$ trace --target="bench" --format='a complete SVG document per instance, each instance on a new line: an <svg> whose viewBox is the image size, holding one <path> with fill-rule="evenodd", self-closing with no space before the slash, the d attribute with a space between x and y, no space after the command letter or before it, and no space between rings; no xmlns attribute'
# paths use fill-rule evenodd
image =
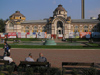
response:
<svg viewBox="0 0 100 75"><path fill-rule="evenodd" d="M72 75L73 70L74 71L78 71L78 75L80 75L82 73L82 69L88 69L92 67L94 67L94 63L90 63L82 62L62 62L62 75L67 75L65 74L70 75Z"/></svg>
<svg viewBox="0 0 100 75"><path fill-rule="evenodd" d="M4 60L0 60L0 66L7 65L9 64L9 61Z"/></svg>
<svg viewBox="0 0 100 75"><path fill-rule="evenodd" d="M29 66L30 67L37 67L38 65L38 67L42 66L46 67L50 67L50 63L48 62L32 62L24 61L20 61L19 67L25 67Z"/></svg>

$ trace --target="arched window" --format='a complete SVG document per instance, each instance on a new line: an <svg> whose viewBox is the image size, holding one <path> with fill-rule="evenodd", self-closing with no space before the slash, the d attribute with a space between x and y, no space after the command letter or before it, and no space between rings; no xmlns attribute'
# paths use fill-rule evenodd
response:
<svg viewBox="0 0 100 75"><path fill-rule="evenodd" d="M79 26L75 26L75 29L79 28L77 27Z"/></svg>
<svg viewBox="0 0 100 75"><path fill-rule="evenodd" d="M30 28L29 27L25 27L26 30Z"/></svg>
<svg viewBox="0 0 100 75"><path fill-rule="evenodd" d="M34 30L37 30L37 26L34 26Z"/></svg>
<svg viewBox="0 0 100 75"><path fill-rule="evenodd" d="M58 21L57 24L57 28L61 27L62 29L63 27L63 23L60 21Z"/></svg>
<svg viewBox="0 0 100 75"><path fill-rule="evenodd" d="M38 27L36 26L34 26L33 31L33 32L37 32Z"/></svg>
<svg viewBox="0 0 100 75"><path fill-rule="evenodd" d="M84 28L88 28L88 26L84 26Z"/></svg>
<svg viewBox="0 0 100 75"><path fill-rule="evenodd" d="M25 32L29 32L29 27L27 25L25 28Z"/></svg>

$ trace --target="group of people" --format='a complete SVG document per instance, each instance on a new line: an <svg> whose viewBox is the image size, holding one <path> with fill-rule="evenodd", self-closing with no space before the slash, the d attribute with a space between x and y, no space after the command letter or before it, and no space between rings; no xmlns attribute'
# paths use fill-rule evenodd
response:
<svg viewBox="0 0 100 75"><path fill-rule="evenodd" d="M39 58L35 61L38 62L47 62L47 60L44 56L43 58L43 53L39 53ZM6 57L5 55L3 59L4 60L8 60L9 62L9 64L14 63L13 59L11 58L10 53L7 53ZM32 59L32 55L33 54L29 53L28 57L25 58L25 61L30 62L35 62L33 58Z"/></svg>
<svg viewBox="0 0 100 75"><path fill-rule="evenodd" d="M9 60L9 63L13 62L13 60L10 55L10 50L11 46L8 44L7 43L5 40L4 45L4 46L2 50L4 49L4 53L3 58L5 60ZM47 60L44 56L43 58L43 53L39 53L39 58L35 61L40 62L47 62ZM33 60L31 52L26 59L25 57L25 61L28 61L31 62L29 61L34 62L34 58Z"/></svg>
<svg viewBox="0 0 100 75"><path fill-rule="evenodd" d="M39 58L35 61L40 62L47 62L47 60L44 56L43 58L43 53L39 53ZM25 61L31 62L29 61L34 62L34 58L33 60L32 55L31 52L27 58L25 58Z"/></svg>
<svg viewBox="0 0 100 75"><path fill-rule="evenodd" d="M8 44L6 43L8 42L4 42L4 46L2 50L4 49L3 60L9 61L10 66L11 65L15 65L15 69L17 69L17 66L15 62L14 62L12 57L11 56L10 50L11 46ZM39 53L39 57L36 61L37 62L47 62L47 60L44 56L43 58L43 53ZM35 62L35 61L32 57L32 55L33 54L29 53L28 57L25 58L25 61L30 62Z"/></svg>

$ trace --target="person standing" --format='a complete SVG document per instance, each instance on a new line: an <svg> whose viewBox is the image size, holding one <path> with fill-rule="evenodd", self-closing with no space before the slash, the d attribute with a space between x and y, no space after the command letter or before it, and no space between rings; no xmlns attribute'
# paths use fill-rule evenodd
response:
<svg viewBox="0 0 100 75"><path fill-rule="evenodd" d="M38 57L37 62L47 62L47 60L44 56L43 58L43 53L39 53L39 59Z"/></svg>
<svg viewBox="0 0 100 75"><path fill-rule="evenodd" d="M4 43L4 46L2 50L4 49L4 55L2 56L6 56L9 52L10 54L10 50L11 46L7 44L6 40Z"/></svg>

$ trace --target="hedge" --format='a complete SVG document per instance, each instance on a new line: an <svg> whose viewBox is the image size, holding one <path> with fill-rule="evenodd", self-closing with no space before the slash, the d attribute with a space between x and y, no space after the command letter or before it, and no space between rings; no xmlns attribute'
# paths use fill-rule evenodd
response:
<svg viewBox="0 0 100 75"><path fill-rule="evenodd" d="M15 40L28 41L39 41L47 39L48 38L9 38L4 40L11 41ZM84 38L72 38L72 41L88 41L90 39ZM100 41L100 38L92 38L93 41ZM69 38L65 39L68 41L71 41L71 39ZM57 39L60 40L62 39Z"/></svg>
<svg viewBox="0 0 100 75"><path fill-rule="evenodd" d="M10 44L11 48L35 48L39 49L39 48L52 49L100 49L100 46L71 46L59 45L60 46L56 45L11 45ZM3 44L0 44L0 47L3 47Z"/></svg>
<svg viewBox="0 0 100 75"><path fill-rule="evenodd" d="M16 40L27 41L37 41L46 40L43 38L44 39L38 38L10 38L8 39L4 39L7 41L12 41Z"/></svg>

